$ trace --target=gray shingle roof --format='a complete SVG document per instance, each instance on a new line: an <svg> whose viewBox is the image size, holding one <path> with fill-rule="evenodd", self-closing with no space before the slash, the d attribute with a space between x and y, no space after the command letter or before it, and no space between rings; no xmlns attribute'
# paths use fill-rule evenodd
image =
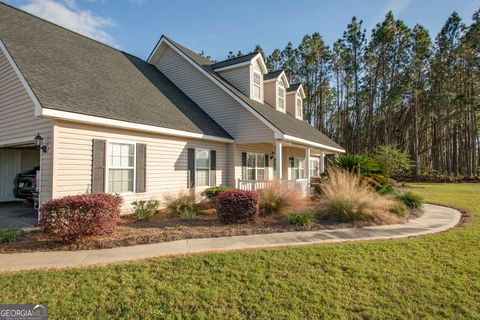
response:
<svg viewBox="0 0 480 320"><path fill-rule="evenodd" d="M165 38L181 51L199 65L212 76L244 102L251 107L266 120L279 130L285 134L294 136L298 138L304 139L331 147L343 150L344 149L321 132L311 126L306 122L295 118L290 115L277 111L267 103L261 103L251 99L222 77L215 71L211 64L207 65L203 65L197 61L200 56L189 49L188 52L184 51L184 47L171 39Z"/></svg>
<svg viewBox="0 0 480 320"><path fill-rule="evenodd" d="M298 89L301 85L300 83L296 83L294 84L290 84L290 86L287 90L287 92L293 92L298 90Z"/></svg>
<svg viewBox="0 0 480 320"><path fill-rule="evenodd" d="M255 52L249 54L238 57L231 59L226 60L212 64L211 66L213 69L217 69L241 63L248 61L249 61L255 56L259 53Z"/></svg>
<svg viewBox="0 0 480 320"><path fill-rule="evenodd" d="M58 110L102 117L130 122L174 129L226 138L232 138L228 133L180 90L155 67L140 59L4 4L0 2L0 38L9 52L43 107Z"/></svg>
<svg viewBox="0 0 480 320"><path fill-rule="evenodd" d="M279 77L279 75L284 71L282 70L279 70L275 71L265 74L263 78L265 80L275 79Z"/></svg>

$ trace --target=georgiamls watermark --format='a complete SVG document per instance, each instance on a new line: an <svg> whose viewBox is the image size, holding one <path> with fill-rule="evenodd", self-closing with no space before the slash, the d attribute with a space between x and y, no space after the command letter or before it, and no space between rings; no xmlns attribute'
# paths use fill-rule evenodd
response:
<svg viewBox="0 0 480 320"><path fill-rule="evenodd" d="M48 320L48 308L46 305L36 304L0 304L0 320Z"/></svg>

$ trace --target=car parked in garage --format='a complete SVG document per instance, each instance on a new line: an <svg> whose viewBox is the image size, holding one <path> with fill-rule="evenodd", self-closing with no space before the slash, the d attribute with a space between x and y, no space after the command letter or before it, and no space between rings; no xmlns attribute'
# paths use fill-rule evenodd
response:
<svg viewBox="0 0 480 320"><path fill-rule="evenodd" d="M33 204L35 199L34 198L37 191L37 183L36 174L40 167L35 167L31 169L21 173L17 174L14 183L14 194L15 198L21 199L25 199Z"/></svg>

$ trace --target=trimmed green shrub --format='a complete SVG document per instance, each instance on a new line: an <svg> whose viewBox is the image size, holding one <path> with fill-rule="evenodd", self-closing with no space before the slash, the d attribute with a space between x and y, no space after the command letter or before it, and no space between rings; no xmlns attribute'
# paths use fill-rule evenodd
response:
<svg viewBox="0 0 480 320"><path fill-rule="evenodd" d="M217 212L221 220L226 223L244 223L255 222L259 214L259 200L258 193L254 191L234 190L221 192L216 199Z"/></svg>
<svg viewBox="0 0 480 320"><path fill-rule="evenodd" d="M144 200L140 200L138 201L133 201L132 204L134 208L133 218L136 220L142 220L147 219L151 217L155 214L157 210L160 205L160 201L156 200L150 200L146 201Z"/></svg>
<svg viewBox="0 0 480 320"><path fill-rule="evenodd" d="M310 224L313 219L313 218L312 214L308 213L298 213L294 212L289 214L286 218L288 223L292 225L298 225L305 226L309 224Z"/></svg>
<svg viewBox="0 0 480 320"><path fill-rule="evenodd" d="M385 145L383 146L379 146L375 151L374 159L378 162L382 164L385 169L385 174L389 177L393 175L401 175L409 172L412 166L409 156L407 152L403 152L398 149L392 145Z"/></svg>
<svg viewBox="0 0 480 320"><path fill-rule="evenodd" d="M199 215L200 207L195 196L191 195L186 195L170 196L170 195L165 197L165 203L167 214L172 217L178 217L185 216L186 212L190 215Z"/></svg>
<svg viewBox="0 0 480 320"><path fill-rule="evenodd" d="M204 196L210 200L214 200L220 192L229 191L229 190L233 190L234 188L226 186L218 186L214 187L211 187L205 190L200 194L203 196Z"/></svg>
<svg viewBox="0 0 480 320"><path fill-rule="evenodd" d="M287 206L286 199L280 194L276 188L267 188L259 191L259 207L261 216L268 216L281 213Z"/></svg>
<svg viewBox="0 0 480 320"><path fill-rule="evenodd" d="M62 241L67 242L90 236L95 236L104 235L113 232L120 218L120 207L123 201L121 197L117 195L105 194L82 194L80 195L68 196L58 199L54 199L49 201L43 205L40 211L41 218L39 225L41 229Z"/></svg>
<svg viewBox="0 0 480 320"><path fill-rule="evenodd" d="M8 229L2 230L0 232L0 243L11 243L15 241L18 236L22 233L22 230L18 228L10 227L6 228Z"/></svg>
<svg viewBox="0 0 480 320"><path fill-rule="evenodd" d="M397 199L404 203L407 207L412 209L416 209L420 208L423 204L423 198L419 195L409 191L406 192L402 193L401 193L396 196Z"/></svg>

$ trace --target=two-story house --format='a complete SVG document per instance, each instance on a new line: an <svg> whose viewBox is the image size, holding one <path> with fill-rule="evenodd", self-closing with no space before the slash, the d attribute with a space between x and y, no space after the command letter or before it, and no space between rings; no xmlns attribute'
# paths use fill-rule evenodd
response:
<svg viewBox="0 0 480 320"><path fill-rule="evenodd" d="M310 177L322 173L324 154L344 152L342 148L303 120L303 102L305 94L301 84L291 84L284 71L268 72L261 55L256 53L225 61L213 63L163 35L146 61L4 4L0 5L0 201L12 200L12 182L17 172L39 166L40 201L87 192L121 193L127 204L136 199L161 199L165 194L187 190L198 192L210 186L227 185L245 189L260 189L266 181L279 180L291 185L305 187Z"/></svg>

